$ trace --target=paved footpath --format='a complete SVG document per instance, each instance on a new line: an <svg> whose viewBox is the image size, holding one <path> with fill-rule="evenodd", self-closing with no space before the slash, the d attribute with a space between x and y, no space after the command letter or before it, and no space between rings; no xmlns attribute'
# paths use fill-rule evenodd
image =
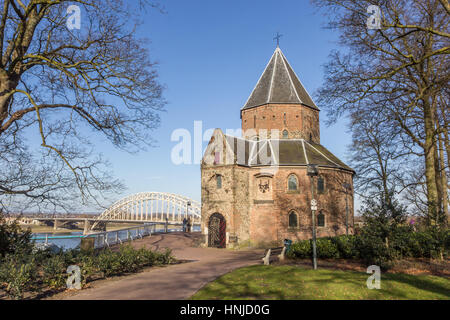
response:
<svg viewBox="0 0 450 320"><path fill-rule="evenodd" d="M137 274L124 277L118 280L107 281L93 288L86 289L62 298L72 300L176 300L187 299L208 283L237 268L251 265L260 264L263 250L255 250L235 251L222 249L193 247L199 235L193 234L175 233L171 234L161 234L134 241L133 246L137 248L144 246L156 250L163 250L170 247L175 257L180 260L189 260L190 262L158 268L154 268Z"/></svg>

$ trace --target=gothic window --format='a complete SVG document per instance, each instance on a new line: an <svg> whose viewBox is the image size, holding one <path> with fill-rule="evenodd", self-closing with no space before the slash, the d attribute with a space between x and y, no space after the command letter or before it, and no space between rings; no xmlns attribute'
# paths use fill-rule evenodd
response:
<svg viewBox="0 0 450 320"><path fill-rule="evenodd" d="M318 215L317 218L317 223L318 227L324 227L325 225L325 216L323 212L323 210L321 210Z"/></svg>
<svg viewBox="0 0 450 320"><path fill-rule="evenodd" d="M296 176L296 175L293 174L289 176L288 181L288 190L290 191L294 191L298 190L298 180Z"/></svg>
<svg viewBox="0 0 450 320"><path fill-rule="evenodd" d="M286 125L286 113L284 113L284 125Z"/></svg>
<svg viewBox="0 0 450 320"><path fill-rule="evenodd" d="M323 194L325 190L324 184L325 182L323 177L318 177L317 188L319 194Z"/></svg>
<svg viewBox="0 0 450 320"><path fill-rule="evenodd" d="M256 128L256 114L254 117L254 128Z"/></svg>
<svg viewBox="0 0 450 320"><path fill-rule="evenodd" d="M291 228L297 228L298 226L298 218L296 213L294 212L296 211L291 211L289 214L289 222L288 227Z"/></svg>
<svg viewBox="0 0 450 320"><path fill-rule="evenodd" d="M220 175L216 175L216 183L217 189L221 189L222 187L222 176Z"/></svg>
<svg viewBox="0 0 450 320"><path fill-rule="evenodd" d="M288 138L288 132L289 131L285 130L283 132L283 138L286 139Z"/></svg>

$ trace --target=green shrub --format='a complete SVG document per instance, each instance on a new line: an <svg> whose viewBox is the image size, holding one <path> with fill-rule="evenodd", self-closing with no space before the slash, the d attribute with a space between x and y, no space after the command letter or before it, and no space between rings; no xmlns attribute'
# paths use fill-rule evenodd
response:
<svg viewBox="0 0 450 320"><path fill-rule="evenodd" d="M295 242L291 245L291 249L288 254L288 257L293 258L310 258L311 256L312 248L311 250L311 245L309 240L303 240L301 241Z"/></svg>
<svg viewBox="0 0 450 320"><path fill-rule="evenodd" d="M338 251L339 257L339 258L350 259L356 258L358 255L358 253L355 246L356 236L350 235L340 235L342 236L332 237L331 240L336 246Z"/></svg>
<svg viewBox="0 0 450 320"><path fill-rule="evenodd" d="M131 245L124 245L126 246L121 246L118 252L114 252L109 249L103 250L96 258L94 262L96 267L106 277L128 273L136 272L147 266L166 264L170 264L174 259L170 250L168 249L163 253L154 252L145 248L142 248L138 250L134 249Z"/></svg>
<svg viewBox="0 0 450 320"><path fill-rule="evenodd" d="M104 277L108 277L116 275L119 275L123 273L123 268L119 253L106 249L99 254L96 258L94 263L97 269L102 273Z"/></svg>
<svg viewBox="0 0 450 320"><path fill-rule="evenodd" d="M58 289L65 287L66 281L68 276L66 273L67 267L71 265L78 265L81 270L81 280L83 286L97 275L103 277L107 277L136 272L147 266L169 264L173 262L174 258L170 249L168 249L164 252L157 252L149 250L145 248L135 249L130 245L120 246L118 251L112 251L110 248L95 252L83 252L79 250L69 250L56 255L47 250L26 253L14 254L7 254L2 258L0 255L0 288L4 289L8 295L15 299L22 299L25 292L34 292L40 290L43 285L51 288Z"/></svg>
<svg viewBox="0 0 450 320"><path fill-rule="evenodd" d="M389 246L389 242L384 241L378 237L374 236L370 234L362 233L362 235L358 237L355 242L355 247L358 253L357 257L362 260L369 265L376 265L380 266L384 270L389 269L393 264L393 262L397 256L395 251Z"/></svg>
<svg viewBox="0 0 450 320"><path fill-rule="evenodd" d="M81 282L82 286L85 286L87 282L91 281L94 275L100 271L97 261L96 257L95 257L91 255L83 255L79 256L77 260L78 260L76 264L80 267L81 273Z"/></svg>
<svg viewBox="0 0 450 320"><path fill-rule="evenodd" d="M167 248L165 252L163 253L159 253L159 255L157 259L157 263L163 265L169 264L173 263L174 259L173 255L172 254L172 250L168 248Z"/></svg>
<svg viewBox="0 0 450 320"><path fill-rule="evenodd" d="M320 238L316 240L317 252L317 257L320 258L339 258L339 253L336 244L329 239L327 238Z"/></svg>
<svg viewBox="0 0 450 320"><path fill-rule="evenodd" d="M45 260L42 266L43 272L43 283L50 287L55 289L59 289L65 287L66 285L67 276L66 272L68 265L65 260L64 254L60 254L49 258Z"/></svg>
<svg viewBox="0 0 450 320"><path fill-rule="evenodd" d="M19 225L16 221L11 224L7 224L1 212L0 213L0 258L8 254L31 254L34 245L31 239L32 234L30 230L23 231Z"/></svg>
<svg viewBox="0 0 450 320"><path fill-rule="evenodd" d="M0 265L0 282L4 284L4 289L8 296L16 300L23 299L25 292L37 290L37 265L34 260L22 255L6 255Z"/></svg>
<svg viewBox="0 0 450 320"><path fill-rule="evenodd" d="M158 255L159 254L150 250L144 249L146 248L141 248L138 253L139 263L139 264L141 267L150 266L157 264Z"/></svg>
<svg viewBox="0 0 450 320"><path fill-rule="evenodd" d="M448 257L450 248L450 230L444 230L436 228L429 228L424 231L418 232L414 232L410 226L398 225L389 229L388 232L379 224L373 224L374 228L363 227L358 235L341 236L317 239L317 256L320 258L336 258L359 259L370 265L374 264L379 266L385 270L390 268L395 260L406 257L423 258L432 258L439 259ZM312 257L311 248L311 240L304 240L293 243L291 247L291 251L286 255L290 258L308 258Z"/></svg>

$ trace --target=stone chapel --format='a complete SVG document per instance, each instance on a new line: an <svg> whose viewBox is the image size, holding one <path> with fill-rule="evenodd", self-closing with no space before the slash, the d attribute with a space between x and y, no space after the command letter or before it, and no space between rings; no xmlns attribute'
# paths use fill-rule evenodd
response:
<svg viewBox="0 0 450 320"><path fill-rule="evenodd" d="M201 167L202 232L207 246L221 248L239 246L262 245L282 245L284 239L298 240L312 238L312 221L311 201L313 191L317 206L315 221L317 237L322 237L353 233L354 216L353 178L355 172L320 144L319 110L302 84L279 47L277 47L248 100L240 111L242 123L242 137L227 135L220 129L215 130L203 157ZM308 165L316 165L316 176L311 177L307 175Z"/></svg>

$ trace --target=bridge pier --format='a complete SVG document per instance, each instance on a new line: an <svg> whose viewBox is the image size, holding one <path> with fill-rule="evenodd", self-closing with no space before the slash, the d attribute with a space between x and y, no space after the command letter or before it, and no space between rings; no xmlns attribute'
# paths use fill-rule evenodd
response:
<svg viewBox="0 0 450 320"><path fill-rule="evenodd" d="M88 219L85 219L84 222L84 228L83 235L85 235L89 234L90 230L90 223Z"/></svg>
<svg viewBox="0 0 450 320"><path fill-rule="evenodd" d="M58 230L58 229L60 226L59 220L55 219L54 222L54 230Z"/></svg>

